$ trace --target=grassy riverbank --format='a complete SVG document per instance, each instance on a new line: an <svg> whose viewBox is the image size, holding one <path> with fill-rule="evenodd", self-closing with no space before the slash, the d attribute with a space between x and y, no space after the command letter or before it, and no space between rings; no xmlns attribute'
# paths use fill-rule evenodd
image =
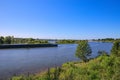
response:
<svg viewBox="0 0 120 80"><path fill-rule="evenodd" d="M109 56L105 54L104 54L100 56L87 62L70 62L63 64L61 68L57 67L56 68L52 68L45 72L43 72L40 74L25 76L17 76L17 77L15 76L11 79L14 80L119 80L120 78L120 67L119 69L120 63L120 57L113 56L111 55Z"/></svg>

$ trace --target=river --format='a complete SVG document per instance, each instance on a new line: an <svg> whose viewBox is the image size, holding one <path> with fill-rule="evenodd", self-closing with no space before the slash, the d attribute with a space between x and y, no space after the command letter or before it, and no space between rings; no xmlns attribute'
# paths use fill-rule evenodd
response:
<svg viewBox="0 0 120 80"><path fill-rule="evenodd" d="M58 47L36 48L29 48L13 49L1 49L0 52L0 80L4 79L8 79L6 78L10 77L15 74L25 74L29 72L30 73L36 73L40 71L42 71L48 68L62 65L63 63L71 61L75 61L79 60L79 59L75 57L75 53L77 45L78 44L59 44ZM110 53L110 51L112 47L112 43L93 42L89 42L90 46L92 49L92 55L90 57L94 58L95 57L99 54L96 53L100 50L103 50L109 53Z"/></svg>

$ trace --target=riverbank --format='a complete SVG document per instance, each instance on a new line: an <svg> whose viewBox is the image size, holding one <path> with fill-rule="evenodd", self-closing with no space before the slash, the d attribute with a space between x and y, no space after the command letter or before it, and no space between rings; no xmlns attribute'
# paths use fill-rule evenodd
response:
<svg viewBox="0 0 120 80"><path fill-rule="evenodd" d="M20 79L24 80L28 79L35 80L92 80L96 79L101 80L118 80L120 79L119 75L120 75L119 71L120 71L119 67L120 61L119 63L120 58L119 58L112 56L103 55L101 56L100 56L85 63L86 62L71 62L65 63L61 66L63 67L58 67L49 69L45 72L39 74L26 76L15 76L10 80L22 80Z"/></svg>
<svg viewBox="0 0 120 80"><path fill-rule="evenodd" d="M0 44L0 49L4 49L17 48L30 48L43 47L57 47L59 45L55 44L2 44L1 46Z"/></svg>

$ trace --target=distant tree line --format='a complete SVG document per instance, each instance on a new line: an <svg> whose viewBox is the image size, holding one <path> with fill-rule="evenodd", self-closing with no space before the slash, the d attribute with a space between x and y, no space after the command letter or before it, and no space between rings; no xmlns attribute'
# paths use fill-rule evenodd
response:
<svg viewBox="0 0 120 80"><path fill-rule="evenodd" d="M48 41L47 40L43 40L30 38L14 38L14 36L5 36L7 37L0 36L0 44L37 44L44 43L48 43Z"/></svg>
<svg viewBox="0 0 120 80"><path fill-rule="evenodd" d="M120 42L120 38L116 39L112 38L107 38L103 39L95 39L91 40L94 41L107 42L115 42L113 41L119 40Z"/></svg>
<svg viewBox="0 0 120 80"><path fill-rule="evenodd" d="M62 44L77 44L82 41L85 41L83 40L67 40L63 39L65 40L57 40L57 42L55 43ZM86 41L87 41L87 40L86 39Z"/></svg>
<svg viewBox="0 0 120 80"><path fill-rule="evenodd" d="M62 40L57 40L56 43L59 44L78 44L82 41L90 41L88 40L74 40L64 39ZM106 38L104 39L92 39L92 41L103 42L109 42L120 41L120 38L115 39L113 38Z"/></svg>
<svg viewBox="0 0 120 80"><path fill-rule="evenodd" d="M71 44L76 42L74 41L76 40L58 40L56 43L60 44L64 44L71 43Z"/></svg>

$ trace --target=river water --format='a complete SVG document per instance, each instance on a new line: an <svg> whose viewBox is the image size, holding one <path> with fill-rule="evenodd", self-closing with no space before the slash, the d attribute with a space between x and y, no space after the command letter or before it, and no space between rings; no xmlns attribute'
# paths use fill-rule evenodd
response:
<svg viewBox="0 0 120 80"><path fill-rule="evenodd" d="M77 46L77 44L62 44L58 45L58 47L36 48L29 48L13 49L1 49L0 52L0 80L7 79L9 77L10 77L15 74L20 74L24 73L24 74L29 72L30 73L34 73L45 70L46 69L52 67L59 66L66 62L72 61L76 61L79 60L79 59L75 57L75 53ZM98 54L96 53L100 50L103 50L109 53L110 53L110 51L112 47L112 43L93 42L89 42L90 46L92 49L92 55L89 57L93 57L93 58L97 56Z"/></svg>

